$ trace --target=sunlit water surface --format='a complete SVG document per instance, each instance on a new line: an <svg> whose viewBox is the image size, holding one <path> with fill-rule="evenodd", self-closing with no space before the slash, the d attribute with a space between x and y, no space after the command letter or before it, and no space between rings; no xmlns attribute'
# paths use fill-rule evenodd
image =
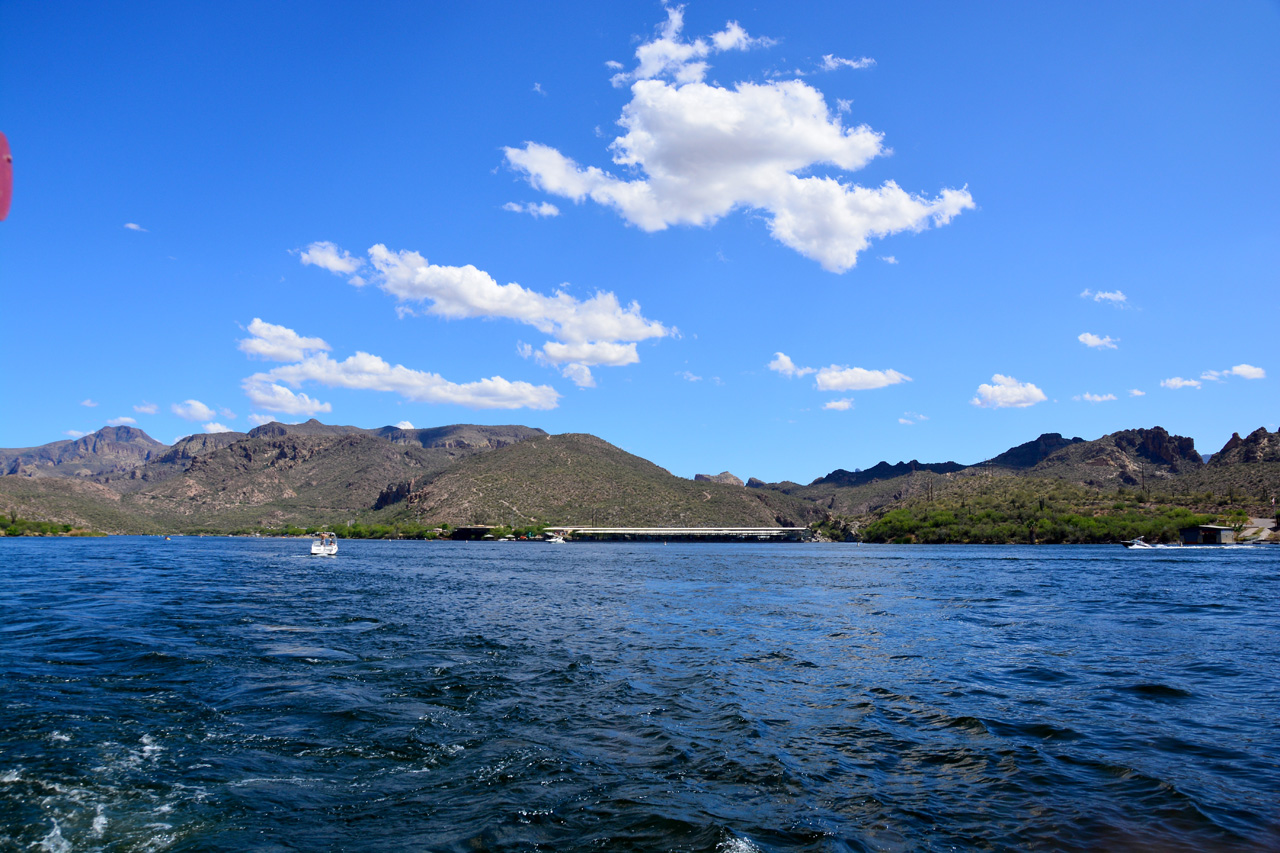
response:
<svg viewBox="0 0 1280 853"><path fill-rule="evenodd" d="M338 558L310 558L306 540L155 538L0 541L0 850L817 850L1259 850L1280 848L1280 547L1130 551L1115 547L885 547L838 545L567 545L343 541Z"/></svg>

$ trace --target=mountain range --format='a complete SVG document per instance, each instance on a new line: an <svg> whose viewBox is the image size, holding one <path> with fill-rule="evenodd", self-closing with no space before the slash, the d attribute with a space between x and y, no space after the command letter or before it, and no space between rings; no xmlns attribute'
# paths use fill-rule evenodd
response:
<svg viewBox="0 0 1280 853"><path fill-rule="evenodd" d="M553 435L529 426L450 425L426 429L366 428L324 424L314 419L300 424L269 423L249 431L192 435L167 446L133 426L106 427L90 435L30 448L0 449L0 510L8 515L112 532L228 531L363 522L368 523L657 526L794 526L874 520L898 505L951 490L1010 490L1013 483L1063 482L1098 495L1131 491L1200 510L1228 493L1241 512L1271 513L1270 499L1280 488L1280 434L1258 429L1244 437L1237 434L1206 463L1191 440L1158 427L1120 431L1091 440L1048 433L977 464L884 462L865 470L838 469L809 483L744 481L729 472L686 479L588 434Z"/></svg>

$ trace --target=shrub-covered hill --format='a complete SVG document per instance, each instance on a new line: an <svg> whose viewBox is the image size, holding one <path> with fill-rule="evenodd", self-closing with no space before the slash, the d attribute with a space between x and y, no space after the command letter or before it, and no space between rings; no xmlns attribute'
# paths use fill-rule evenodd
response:
<svg viewBox="0 0 1280 853"><path fill-rule="evenodd" d="M567 434L534 439L460 461L409 496L408 506L415 519L425 523L530 525L665 526L803 526L823 519L826 513L812 503L777 492L727 484L680 479L660 467L591 435Z"/></svg>
<svg viewBox="0 0 1280 853"><path fill-rule="evenodd" d="M1105 491L1054 478L1032 478L1005 473L957 477L931 494L921 492L901 502L860 529L861 538L870 542L966 543L1102 543L1117 542L1141 536L1152 542L1177 540L1179 528L1222 520L1220 514L1197 512L1171 496L1147 495L1137 490Z"/></svg>
<svg viewBox="0 0 1280 853"><path fill-rule="evenodd" d="M0 513L15 519L22 518L34 521L67 524L73 527L108 533L159 533L166 529L164 523L140 514L116 492L106 486L89 480L47 477L0 476Z"/></svg>

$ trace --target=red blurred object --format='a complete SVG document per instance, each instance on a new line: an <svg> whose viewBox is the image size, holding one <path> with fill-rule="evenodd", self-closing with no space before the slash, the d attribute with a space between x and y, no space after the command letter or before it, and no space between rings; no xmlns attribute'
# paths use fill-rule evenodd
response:
<svg viewBox="0 0 1280 853"><path fill-rule="evenodd" d="M0 220L4 220L8 214L12 197L13 176L12 163L12 157L7 139L4 134L0 131Z"/></svg>

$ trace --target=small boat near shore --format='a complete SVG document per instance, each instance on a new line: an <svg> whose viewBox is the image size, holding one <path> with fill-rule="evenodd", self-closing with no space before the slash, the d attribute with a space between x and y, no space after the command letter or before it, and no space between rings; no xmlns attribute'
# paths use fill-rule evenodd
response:
<svg viewBox="0 0 1280 853"><path fill-rule="evenodd" d="M1139 536L1134 539L1121 542L1124 547L1132 549L1151 549L1156 546L1146 542L1142 536Z"/></svg>
<svg viewBox="0 0 1280 853"><path fill-rule="evenodd" d="M313 535L310 554L314 556L336 556L338 551L338 544L336 534L332 532L324 532Z"/></svg>

